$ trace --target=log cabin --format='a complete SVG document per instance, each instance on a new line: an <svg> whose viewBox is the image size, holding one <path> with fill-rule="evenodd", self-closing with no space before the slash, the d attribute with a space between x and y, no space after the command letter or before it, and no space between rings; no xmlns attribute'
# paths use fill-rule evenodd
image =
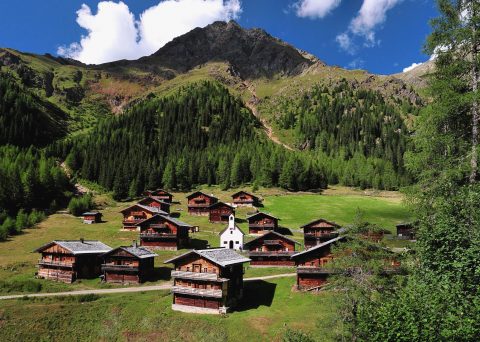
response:
<svg viewBox="0 0 480 342"><path fill-rule="evenodd" d="M170 273L174 283L172 287L173 299L172 310L196 313L207 313L220 314L225 313L238 304L243 295L243 264L251 260L244 257L233 250L221 248L211 248L213 249L193 250L181 255L165 261L165 263L170 263L174 264L174 270Z"/></svg>
<svg viewBox="0 0 480 342"><path fill-rule="evenodd" d="M170 212L171 203L167 202L164 201L156 197L152 197L151 196L144 198L137 203L139 204L150 207L155 207L167 213L171 213Z"/></svg>
<svg viewBox="0 0 480 342"><path fill-rule="evenodd" d="M324 267L334 258L331 251L331 246L345 240L345 237L340 236L315 246L309 249L295 254L291 257L297 267L297 280L296 287L300 290L312 290L317 289L324 285L327 281L328 276L335 273L332 269Z"/></svg>
<svg viewBox="0 0 480 342"><path fill-rule="evenodd" d="M213 223L225 223L229 222L229 219L230 215L234 215L236 213L235 212L233 207L225 203L221 202L215 202L217 203L211 205L209 208L209 221Z"/></svg>
<svg viewBox="0 0 480 342"><path fill-rule="evenodd" d="M111 248L99 241L79 239L81 240L55 240L42 246L34 251L42 254L38 264L37 278L54 280L66 283L71 283L78 279L98 277L101 273L101 266L102 262L101 255L111 250Z"/></svg>
<svg viewBox="0 0 480 342"><path fill-rule="evenodd" d="M208 216L210 211L210 206L218 202L218 199L212 195L208 195L198 191L191 194L187 196L188 204L188 214L193 215Z"/></svg>
<svg viewBox="0 0 480 342"><path fill-rule="evenodd" d="M270 231L244 244L244 249L248 251L248 255L251 260L250 265L252 266L295 266L295 262L290 258L295 252L295 245L299 244L298 242L274 231Z"/></svg>
<svg viewBox="0 0 480 342"><path fill-rule="evenodd" d="M233 204L239 207L249 207L258 206L260 203L260 199L256 196L245 191L240 191L232 195Z"/></svg>
<svg viewBox="0 0 480 342"><path fill-rule="evenodd" d="M144 193L144 195L149 197L153 197L168 203L172 203L173 199L173 195L165 190L161 189L156 189L158 190L146 190Z"/></svg>
<svg viewBox="0 0 480 342"><path fill-rule="evenodd" d="M414 240L415 238L415 231L414 224L412 223L402 223L397 225L396 224L397 237L405 239Z"/></svg>
<svg viewBox="0 0 480 342"><path fill-rule="evenodd" d="M123 213L123 219L122 224L124 230L138 230L136 224L149 218L156 214L168 216L168 213L164 211L157 207L151 207L140 204L135 204L119 212Z"/></svg>
<svg viewBox="0 0 480 342"><path fill-rule="evenodd" d="M340 227L339 225L333 222L328 221L324 219L318 219L304 225L300 227L304 230L304 243L305 249L311 248L326 241L333 239L339 235L337 231Z"/></svg>
<svg viewBox="0 0 480 342"><path fill-rule="evenodd" d="M86 212L82 214L83 219L83 223L88 224L101 223L102 214L99 212Z"/></svg>
<svg viewBox="0 0 480 342"><path fill-rule="evenodd" d="M278 218L263 212L259 212L246 217L247 218L249 229L249 234L263 234L269 231L278 231Z"/></svg>
<svg viewBox="0 0 480 342"><path fill-rule="evenodd" d="M192 226L177 219L169 216L157 214L141 222L137 223L138 230L140 231L140 245L143 246L154 249L163 250L176 250L187 247L189 243L189 232Z"/></svg>
<svg viewBox="0 0 480 342"><path fill-rule="evenodd" d="M137 284L142 283L153 275L154 269L154 259L157 255L145 247L137 246L136 240L131 246L124 246L118 247L102 255L103 261L102 267L103 281L108 283L131 284Z"/></svg>

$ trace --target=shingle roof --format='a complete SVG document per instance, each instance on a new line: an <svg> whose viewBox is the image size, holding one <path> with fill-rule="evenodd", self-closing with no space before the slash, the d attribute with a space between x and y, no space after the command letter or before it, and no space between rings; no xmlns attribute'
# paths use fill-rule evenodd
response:
<svg viewBox="0 0 480 342"><path fill-rule="evenodd" d="M337 223L320 218L321 219L317 219L306 224L301 226L300 228L304 228L305 227L313 224L319 222L324 222L336 227L341 227Z"/></svg>
<svg viewBox="0 0 480 342"><path fill-rule="evenodd" d="M251 261L250 259L245 257L231 249L219 248L214 248L210 249L198 250L193 250L171 259L165 261L164 263L172 263L177 260L181 259L193 253L205 258L210 261L223 267L230 265L248 262Z"/></svg>
<svg viewBox="0 0 480 342"><path fill-rule="evenodd" d="M144 224L157 218L160 217L178 226L184 227L188 227L188 228L192 227L191 225L168 215L169 214L156 214L151 217L144 220L136 224L136 226L141 226Z"/></svg>
<svg viewBox="0 0 480 342"><path fill-rule="evenodd" d="M274 235L280 238L282 238L294 243L300 245L300 243L281 234L277 232L273 231L269 231L269 232L257 237L250 241L244 244L244 246L248 246L251 243L265 237L265 236L270 235Z"/></svg>
<svg viewBox="0 0 480 342"><path fill-rule="evenodd" d="M82 214L82 216L91 215L103 215L99 212L86 212Z"/></svg>
<svg viewBox="0 0 480 342"><path fill-rule="evenodd" d="M213 198L218 199L215 196L206 194L205 193L200 191L197 191L187 196L187 200L188 199L197 195L201 194L210 198Z"/></svg>
<svg viewBox="0 0 480 342"><path fill-rule="evenodd" d="M53 245L56 244L66 249L75 255L82 254L92 254L105 253L113 249L105 244L99 241L95 240L55 240L46 244L35 250L35 252L40 252Z"/></svg>
<svg viewBox="0 0 480 342"><path fill-rule="evenodd" d="M240 190L242 191L235 192L237 193L232 194L232 198L233 197L242 193L244 193L248 195L253 197L253 198L258 200L259 198L256 196L246 191Z"/></svg>
<svg viewBox="0 0 480 342"><path fill-rule="evenodd" d="M166 202L154 196L148 196L139 201L138 204L142 205L143 202L145 202L150 199L155 201L155 202L164 204L170 206L171 206L171 203Z"/></svg>
<svg viewBox="0 0 480 342"><path fill-rule="evenodd" d="M261 214L278 220L280 219L270 214L263 212L258 212L250 215L247 215L247 220Z"/></svg>
<svg viewBox="0 0 480 342"><path fill-rule="evenodd" d="M168 215L168 213L164 211L157 207L152 207L140 204L137 203L120 211L122 213L127 210L136 206L148 211L152 213L155 213L163 215Z"/></svg>
<svg viewBox="0 0 480 342"><path fill-rule="evenodd" d="M292 255L291 258L295 258L301 255L303 255L307 254L324 247L328 245L332 244L340 240L345 239L345 237L344 236L340 236L322 243L311 248L310 249L299 252Z"/></svg>
<svg viewBox="0 0 480 342"><path fill-rule="evenodd" d="M234 207L226 203L222 202L217 202L213 204L208 207L211 208L221 205L222 205L226 206L232 209L234 209Z"/></svg>
<svg viewBox="0 0 480 342"><path fill-rule="evenodd" d="M136 247L132 246L123 246L116 248L104 254L104 256L115 252L116 250L121 249L137 257L142 259L147 258L155 257L159 256L155 253L149 250L148 248L139 246Z"/></svg>

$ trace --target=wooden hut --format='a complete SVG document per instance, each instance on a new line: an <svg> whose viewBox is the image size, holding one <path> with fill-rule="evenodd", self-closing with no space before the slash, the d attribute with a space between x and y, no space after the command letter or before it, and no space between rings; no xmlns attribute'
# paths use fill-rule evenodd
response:
<svg viewBox="0 0 480 342"><path fill-rule="evenodd" d="M250 234L263 234L269 231L278 231L278 223L279 219L269 214L263 212L259 212L254 214L247 216L248 225Z"/></svg>
<svg viewBox="0 0 480 342"><path fill-rule="evenodd" d="M232 198L233 204L239 207L243 206L244 207L249 207L258 206L260 203L260 199L256 196L252 194L242 190L232 195Z"/></svg>
<svg viewBox="0 0 480 342"><path fill-rule="evenodd" d="M250 265L253 266L294 266L295 262L290 258L295 252L295 245L299 244L298 242L285 236L273 231L270 231L244 244L244 249L248 251L248 255L251 260Z"/></svg>
<svg viewBox="0 0 480 342"><path fill-rule="evenodd" d="M167 213L170 213L171 202L166 202L163 200L156 197L152 197L150 196L145 198L144 198L137 203L145 206L158 208L163 211Z"/></svg>
<svg viewBox="0 0 480 342"><path fill-rule="evenodd" d="M228 223L230 215L234 215L235 212L233 207L225 203L221 202L216 202L209 207L209 221L213 223Z"/></svg>
<svg viewBox="0 0 480 342"><path fill-rule="evenodd" d="M398 237L404 239L414 240L415 238L415 228L413 223L402 223L397 225L396 224L397 236Z"/></svg>
<svg viewBox="0 0 480 342"><path fill-rule="evenodd" d="M193 250L164 262L167 263L174 263L174 269L171 273L173 280L173 288L172 286L173 300L172 309L174 310L197 313L212 313L214 314L225 313L231 308L238 304L243 295L243 264L251 260L244 257L233 250L221 248L211 248L213 249Z"/></svg>
<svg viewBox="0 0 480 342"><path fill-rule="evenodd" d="M71 283L80 278L93 278L98 277L101 273L101 264L102 262L101 255L111 250L111 248L99 241L79 239L81 240L55 240L42 246L34 251L42 254L38 264L37 277L59 281L67 283Z"/></svg>
<svg viewBox="0 0 480 342"><path fill-rule="evenodd" d="M176 250L188 246L189 240L189 232L192 226L175 218L168 216L157 214L141 222L137 223L137 227L139 227L140 235L140 242L141 246L145 246L153 249L168 250Z"/></svg>
<svg viewBox="0 0 480 342"><path fill-rule="evenodd" d="M83 223L88 224L99 223L101 222L102 214L99 212L86 212L82 214L83 222Z"/></svg>
<svg viewBox="0 0 480 342"><path fill-rule="evenodd" d="M123 229L128 230L136 230L137 228L136 224L149 218L156 214L163 215L168 215L168 213L164 211L157 207L153 207L147 206L140 204L135 204L121 211L124 217L122 223Z"/></svg>
<svg viewBox="0 0 480 342"><path fill-rule="evenodd" d="M339 225L333 222L322 219L318 219L304 225L300 227L304 230L304 241L305 249L308 249L338 236L337 230L341 228Z"/></svg>
<svg viewBox="0 0 480 342"><path fill-rule="evenodd" d="M208 216L210 211L210 206L218 202L218 199L212 195L207 195L202 192L198 191L187 196L188 204L188 214L193 215Z"/></svg>
<svg viewBox="0 0 480 342"><path fill-rule="evenodd" d="M122 246L114 249L102 255L104 261L102 265L103 280L108 283L133 284L139 284L150 278L153 274L154 270L154 259L157 255L145 247L137 246L136 240L131 246Z"/></svg>
<svg viewBox="0 0 480 342"><path fill-rule="evenodd" d="M346 237L340 236L315 246L309 249L295 254L291 257L297 267L297 288L300 290L311 290L318 289L326 283L329 275L335 272L329 268L325 268L325 265L330 262L333 258L331 250L332 245L344 240Z"/></svg>
<svg viewBox="0 0 480 342"><path fill-rule="evenodd" d="M146 190L144 193L145 196L152 197L156 198L165 202L170 203L173 201L173 195L167 191L162 189L159 189L155 190Z"/></svg>

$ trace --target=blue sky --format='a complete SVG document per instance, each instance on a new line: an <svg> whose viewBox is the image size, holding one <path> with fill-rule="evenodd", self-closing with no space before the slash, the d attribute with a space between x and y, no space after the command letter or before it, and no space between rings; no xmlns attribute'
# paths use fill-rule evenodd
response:
<svg viewBox="0 0 480 342"><path fill-rule="evenodd" d="M203 26L214 20L234 18L244 27L261 27L271 34L315 55L328 64L351 68L362 68L374 73L387 74L398 72L414 63L422 62L430 58L422 53L422 45L430 31L429 20L438 15L434 0L209 0L180 0L176 3L170 0L159 6L159 0L123 0L124 5L120 7L117 1L105 5L101 13L96 11L99 1L87 0L21 0L21 1L0 1L0 46L36 53L61 53L89 63L98 63L121 58L133 59L156 50L168 40L196 26ZM140 23L140 15L148 9L148 13ZM79 14L82 4L88 5ZM83 22L83 28L78 24L77 19ZM81 42L82 35L88 38Z"/></svg>

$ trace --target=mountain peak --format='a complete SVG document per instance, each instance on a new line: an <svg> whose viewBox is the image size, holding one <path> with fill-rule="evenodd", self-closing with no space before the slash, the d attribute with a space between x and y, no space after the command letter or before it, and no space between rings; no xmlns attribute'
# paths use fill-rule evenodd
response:
<svg viewBox="0 0 480 342"><path fill-rule="evenodd" d="M189 32L172 40L151 56L142 58L141 62L152 62L179 72L186 72L197 66L210 62L227 62L244 78L272 77L276 75L289 76L300 74L308 68L317 63L321 63L317 58L297 49L285 42L273 37L263 30L258 28L246 29L232 20L228 22L217 21L203 28L196 28Z"/></svg>

